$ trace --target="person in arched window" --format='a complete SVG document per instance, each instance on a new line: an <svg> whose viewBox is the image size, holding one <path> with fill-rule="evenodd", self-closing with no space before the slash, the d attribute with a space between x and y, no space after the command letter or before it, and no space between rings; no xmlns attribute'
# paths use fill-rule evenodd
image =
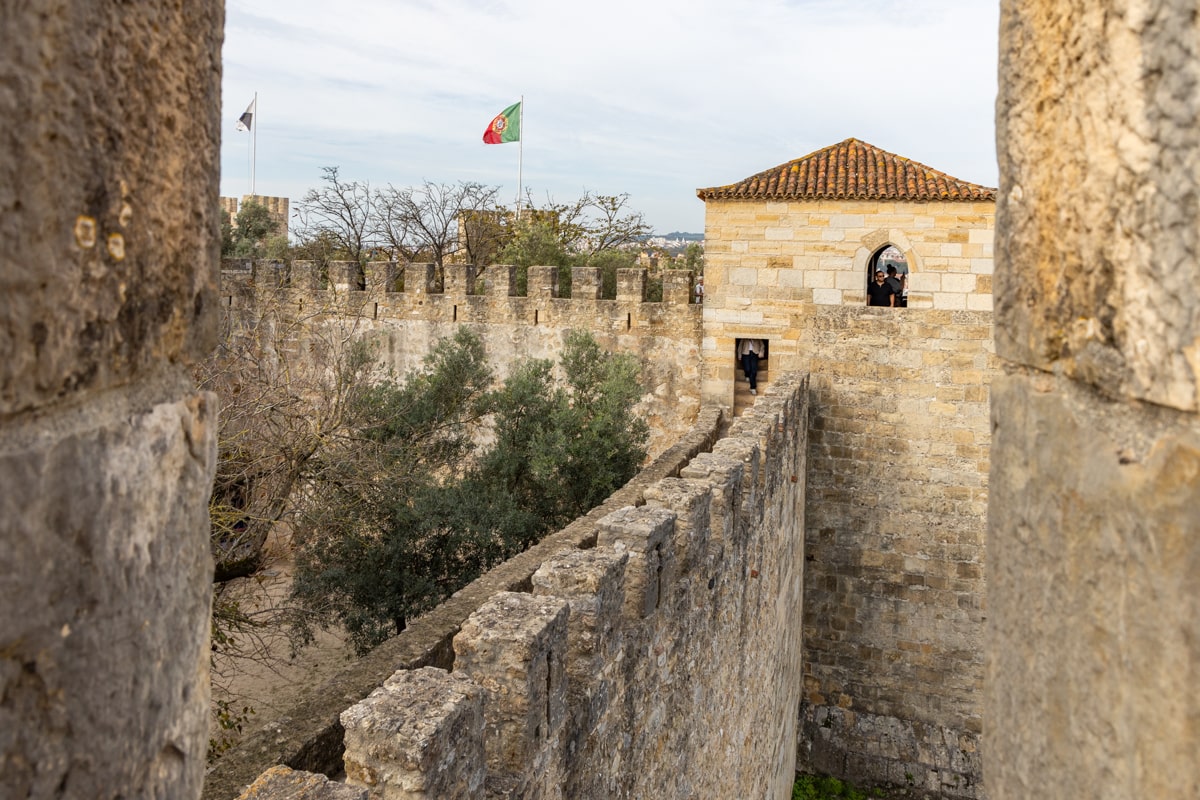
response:
<svg viewBox="0 0 1200 800"><path fill-rule="evenodd" d="M874 274L874 279L868 286L868 306L883 306L894 307L896 303L896 294L892 286L887 281L883 269L877 269Z"/></svg>

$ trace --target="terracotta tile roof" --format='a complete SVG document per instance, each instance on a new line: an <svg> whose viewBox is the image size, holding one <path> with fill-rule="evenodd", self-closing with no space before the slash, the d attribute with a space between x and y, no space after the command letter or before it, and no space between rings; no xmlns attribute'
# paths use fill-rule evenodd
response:
<svg viewBox="0 0 1200 800"><path fill-rule="evenodd" d="M851 138L760 173L733 184L696 190L699 199L750 200L782 200L819 199L938 201L995 201L996 189L963 181L909 159L898 156L856 139Z"/></svg>

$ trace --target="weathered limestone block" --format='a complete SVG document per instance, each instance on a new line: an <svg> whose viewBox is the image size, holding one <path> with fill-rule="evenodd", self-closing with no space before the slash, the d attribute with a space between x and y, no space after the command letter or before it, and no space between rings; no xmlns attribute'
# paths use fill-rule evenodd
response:
<svg viewBox="0 0 1200 800"><path fill-rule="evenodd" d="M478 280L484 281L485 294L490 297L496 298L516 296L517 292L517 268L513 265L489 265Z"/></svg>
<svg viewBox="0 0 1200 800"><path fill-rule="evenodd" d="M559 293L558 288L559 268L555 266L529 266L527 276L527 297L546 300L558 297Z"/></svg>
<svg viewBox="0 0 1200 800"><path fill-rule="evenodd" d="M349 261L332 261L328 263L329 284L337 293L344 293L358 288L357 277L358 267L357 263Z"/></svg>
<svg viewBox="0 0 1200 800"><path fill-rule="evenodd" d="M219 83L222 12L220 3L202 2L165 10L159 3L142 1L121 7L65 0L49 9L33 4L7 8L0 34L0 119L9 121L0 137L0 295L7 300L0 304L0 415L33 408L75 392L119 386L157 369L160 363L202 357L215 344L220 212L218 204Z"/></svg>
<svg viewBox="0 0 1200 800"><path fill-rule="evenodd" d="M326 776L293 770L285 766L280 765L271 768L265 772L239 796L238 800L368 800L367 789L330 781Z"/></svg>
<svg viewBox="0 0 1200 800"><path fill-rule="evenodd" d="M646 270L641 268L634 269L617 269L616 300L621 301L639 303L643 302L645 298Z"/></svg>
<svg viewBox="0 0 1200 800"><path fill-rule="evenodd" d="M713 449L713 454L742 463L742 490L738 508L740 513L747 513L746 523L752 525L760 524L763 510L760 499L766 492L763 484L767 479L766 471L761 467L765 449L768 453L784 449L778 447L767 450L766 443L748 437L734 434L720 441ZM767 397L758 402L764 404L762 408L756 407L753 419L760 420L763 408L766 408ZM752 420L743 417L748 423Z"/></svg>
<svg viewBox="0 0 1200 800"><path fill-rule="evenodd" d="M631 621L651 615L659 608L666 590L676 573L675 555L671 545L676 515L667 509L629 506L613 512L598 521L597 546L613 547L616 552L629 552L629 561L626 571L624 614Z"/></svg>
<svg viewBox="0 0 1200 800"><path fill-rule="evenodd" d="M418 296L428 295L439 291L436 264L430 263L411 263L405 266L405 292Z"/></svg>
<svg viewBox="0 0 1200 800"><path fill-rule="evenodd" d="M680 477L707 482L712 487L711 538L714 547L737 543L738 520L740 516L745 486L744 482L745 466L740 459L711 452L700 454L680 471Z"/></svg>
<svg viewBox="0 0 1200 800"><path fill-rule="evenodd" d="M445 294L457 297L463 297L475 293L476 266L468 264L448 264L444 266Z"/></svg>
<svg viewBox="0 0 1200 800"><path fill-rule="evenodd" d="M454 638L455 672L467 676L487 690L485 701L485 748L490 780L500 782L551 779L561 771L560 737L566 716L566 685L564 665L568 645L567 626L569 606L563 599L500 591L464 622L461 630Z"/></svg>
<svg viewBox="0 0 1200 800"><path fill-rule="evenodd" d="M253 277L256 288L263 291L279 289L287 285L289 278L289 268L285 262L275 261L253 261L252 265ZM224 285L224 275L222 279Z"/></svg>
<svg viewBox="0 0 1200 800"><path fill-rule="evenodd" d="M158 400L158 396L184 395L188 383L183 379L136 393L108 393L84 407L54 417L7 424L0 447L0 608L0 797L195 797L200 791L208 731L208 628L212 567L207 535L207 501L216 461L216 398L210 394L192 395L181 401Z"/></svg>
<svg viewBox="0 0 1200 800"><path fill-rule="evenodd" d="M344 757L348 784L370 789L373 800L469 800L481 795L487 772L484 745L483 689L464 675L427 667L419 669L398 671L377 690L341 714L346 750Z"/></svg>
<svg viewBox="0 0 1200 800"><path fill-rule="evenodd" d="M663 285L663 304L686 305L691 302L694 285L695 274L689 270L671 270L662 271Z"/></svg>
<svg viewBox="0 0 1200 800"><path fill-rule="evenodd" d="M365 264L364 269L367 291L375 293L382 293L394 291L399 274L398 265L393 261L373 261Z"/></svg>
<svg viewBox="0 0 1200 800"><path fill-rule="evenodd" d="M573 550L562 553L545 562L533 575L532 580L535 596L563 598L570 602L569 638L570 645L568 668L576 663L585 666L596 657L604 655L619 623L619 613L624 597L624 575L629 555L605 548L593 548L588 550Z"/></svg>
<svg viewBox="0 0 1200 800"><path fill-rule="evenodd" d="M1200 379L1200 287L1193 267L1200 255L1200 233L1194 209L1200 201L1200 126L1196 126L1196 83L1200 78L1200 39L1194 29L1195 4L1189 0L1154 0L1137 4L1050 0L1007 0L1002 4L997 139L1002 184L997 208L996 349L1005 358L1045 370L1057 368L1112 395L1129 396L1184 410L1197 411Z"/></svg>
<svg viewBox="0 0 1200 800"><path fill-rule="evenodd" d="M706 482L671 478L664 478L643 491L647 507L665 509L675 514L674 538L672 546L678 560L680 573L685 577L701 569L706 576L709 570L706 562L711 553L709 544L712 498L712 489Z"/></svg>
<svg viewBox="0 0 1200 800"><path fill-rule="evenodd" d="M600 297L602 286L599 269L595 267L573 267L571 273L571 299L583 299L594 300Z"/></svg>
<svg viewBox="0 0 1200 800"><path fill-rule="evenodd" d="M1101 798L1200 796L1200 695L1196 690L1196 665L1200 663L1200 424L1195 415L1133 404L1110 402L1062 377L1015 375L996 380L992 389L994 440L988 543L989 645L984 766L991 800L1032 797L1048 785L1071 785L1073 795Z"/></svg>
<svg viewBox="0 0 1200 800"><path fill-rule="evenodd" d="M291 272L291 285L294 289L304 291L314 291L323 289L325 282L322 277L320 267L313 261L293 261Z"/></svg>

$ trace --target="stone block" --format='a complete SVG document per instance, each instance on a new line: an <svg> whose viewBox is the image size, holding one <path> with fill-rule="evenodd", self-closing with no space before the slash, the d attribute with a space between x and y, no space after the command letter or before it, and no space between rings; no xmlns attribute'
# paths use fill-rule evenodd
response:
<svg viewBox="0 0 1200 800"><path fill-rule="evenodd" d="M295 289L303 291L315 291L325 289L325 281L318 265L311 261L293 261L291 269L291 286Z"/></svg>
<svg viewBox="0 0 1200 800"><path fill-rule="evenodd" d="M571 662L584 661L604 654L617 626L625 592L624 582L629 553L602 548L564 552L546 562L535 572L532 580L535 596L566 598L570 604L569 637L571 645Z"/></svg>
<svg viewBox="0 0 1200 800"><path fill-rule="evenodd" d="M710 538L715 546L732 543L737 530L743 496L743 482L746 466L739 460L711 452L700 454L681 470L680 477L705 482L712 490L711 525Z"/></svg>
<svg viewBox="0 0 1200 800"><path fill-rule="evenodd" d="M699 569L709 553L711 499L712 491L708 484L680 479L666 478L645 489L644 496L648 507L665 509L676 514L676 520L672 545L679 563L681 573L688 573Z"/></svg>
<svg viewBox="0 0 1200 800"><path fill-rule="evenodd" d="M216 464L216 396L188 393L188 381L179 377L127 392L110 392L54 418L7 423L0 443L0 587L3 591L0 645L0 797L111 796L194 797L200 792L207 746L209 635L212 565L208 537L208 497Z"/></svg>
<svg viewBox="0 0 1200 800"><path fill-rule="evenodd" d="M571 295L572 299L594 300L600 297L602 287L599 269L594 267L572 267L572 276Z"/></svg>
<svg viewBox="0 0 1200 800"><path fill-rule="evenodd" d="M568 645L567 624L569 604L563 599L500 591L470 616L454 638L455 672L469 677L488 691L485 700L485 748L490 779L525 775L531 764L554 770L552 762L565 718L566 685L564 665Z"/></svg>
<svg viewBox="0 0 1200 800"><path fill-rule="evenodd" d="M816 305L839 306L843 305L844 299L844 294L842 290L838 289L813 289L813 301Z"/></svg>
<svg viewBox="0 0 1200 800"><path fill-rule="evenodd" d="M978 281L976 275L972 274L946 274L941 277L941 291L949 293L974 293L977 289Z"/></svg>
<svg viewBox="0 0 1200 800"><path fill-rule="evenodd" d="M617 269L617 277L616 300L625 302L642 303L645 298L646 269Z"/></svg>
<svg viewBox="0 0 1200 800"><path fill-rule="evenodd" d="M1006 374L991 383L993 436L986 571L990 643L983 719L988 731L987 778L1003 799L1033 796L1043 786L1069 780L1078 796L1120 794L1171 797L1200 784L1200 765L1196 760L1200 696L1194 690L1190 665L1200 663L1200 591L1200 538L1196 535L1200 493L1200 424L1195 415L1105 398L1087 387L1058 375ZM1061 731L1105 731L1104 736L1063 737Z"/></svg>
<svg viewBox="0 0 1200 800"><path fill-rule="evenodd" d="M479 291L479 281L483 282L484 294L494 298L511 297L517 295L517 268L513 265L491 265L476 276L476 291Z"/></svg>
<svg viewBox="0 0 1200 800"><path fill-rule="evenodd" d="M278 765L266 771L238 797L238 800L368 800L368 789L330 781L326 776L294 770L282 765ZM400 795L391 795L391 797L403 797ZM410 795L417 798L422 795Z"/></svg>
<svg viewBox="0 0 1200 800"><path fill-rule="evenodd" d="M613 677L610 673L613 653L619 644L619 627L624 598L624 579L629 555L604 547L585 550L573 550L554 557L542 565L532 578L535 596L566 598L571 609L568 624L568 653L566 661L568 698L571 713L579 716L586 735L602 716L611 693Z"/></svg>
<svg viewBox="0 0 1200 800"><path fill-rule="evenodd" d="M436 263L410 263L405 266L405 292L419 297L441 291L437 279Z"/></svg>
<svg viewBox="0 0 1200 800"><path fill-rule="evenodd" d="M662 272L663 286L663 303L669 305L686 305L692 302L694 298L694 273L689 270L668 269Z"/></svg>
<svg viewBox="0 0 1200 800"><path fill-rule="evenodd" d="M462 674L429 667L398 671L380 687L339 716L344 730L346 781L378 800L468 800L481 795L487 774L484 746L484 689Z"/></svg>
<svg viewBox="0 0 1200 800"><path fill-rule="evenodd" d="M357 262L345 261L331 261L328 266L330 286L339 293L361 290L362 287L359 280L359 266Z"/></svg>
<svg viewBox="0 0 1200 800"><path fill-rule="evenodd" d="M933 295L933 308L943 310L966 310L967 306L966 299L968 295L954 293L940 292ZM945 278L951 276L942 276Z"/></svg>
<svg viewBox="0 0 1200 800"><path fill-rule="evenodd" d="M366 272L367 290L377 294L381 294L396 290L396 282L400 274L394 261L367 261L364 271Z"/></svg>
<svg viewBox="0 0 1200 800"><path fill-rule="evenodd" d="M654 613L659 607L665 590L674 574L675 556L671 547L675 516L666 509L630 506L613 512L598 521L597 546L613 547L619 553L629 553L629 558L626 573L624 613L628 619L636 620Z"/></svg>
<svg viewBox="0 0 1200 800"><path fill-rule="evenodd" d="M559 296L558 288L559 270L558 266L529 266L527 276L527 296L539 300L548 300Z"/></svg>
<svg viewBox="0 0 1200 800"><path fill-rule="evenodd" d="M459 298L475 293L476 266L472 264L448 264L444 266L445 294Z"/></svg>

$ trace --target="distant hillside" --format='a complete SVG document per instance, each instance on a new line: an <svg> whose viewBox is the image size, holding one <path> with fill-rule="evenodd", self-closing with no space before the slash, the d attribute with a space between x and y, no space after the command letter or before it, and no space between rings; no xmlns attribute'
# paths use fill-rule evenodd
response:
<svg viewBox="0 0 1200 800"><path fill-rule="evenodd" d="M670 240L697 241L703 241L704 237L703 233L673 232L665 234L655 234L662 238Z"/></svg>

